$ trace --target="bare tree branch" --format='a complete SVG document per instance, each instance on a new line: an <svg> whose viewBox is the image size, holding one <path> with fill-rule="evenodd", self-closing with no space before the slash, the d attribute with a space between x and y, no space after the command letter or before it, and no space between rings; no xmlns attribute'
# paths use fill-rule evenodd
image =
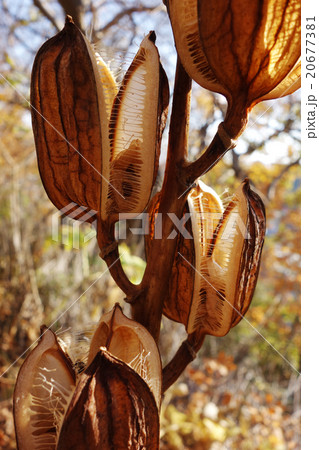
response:
<svg viewBox="0 0 319 450"><path fill-rule="evenodd" d="M274 194L274 192L276 185L280 180L286 172L287 172L294 166L300 164L300 156L299 158L289 164L284 167L281 171L272 181L269 185L267 191L267 196L268 198L272 198Z"/></svg>
<svg viewBox="0 0 319 450"><path fill-rule="evenodd" d="M44 6L41 1L42 0L33 0L34 5L38 8L43 15L50 21L57 31L60 31L60 29L57 23L54 18L51 14Z"/></svg>
<svg viewBox="0 0 319 450"><path fill-rule="evenodd" d="M110 28L118 23L123 17L127 16L131 16L133 13L138 12L144 12L153 11L154 7L139 6L137 7L133 7L126 9L125 9L120 12L109 22L101 28L95 32L98 33L106 33Z"/></svg>

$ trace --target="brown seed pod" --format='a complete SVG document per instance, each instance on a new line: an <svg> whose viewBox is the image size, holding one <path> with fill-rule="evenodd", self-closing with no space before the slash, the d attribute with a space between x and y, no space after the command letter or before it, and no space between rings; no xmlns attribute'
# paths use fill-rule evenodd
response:
<svg viewBox="0 0 319 450"><path fill-rule="evenodd" d="M167 0L168 8L177 50L185 69L193 79L205 88L225 95L229 104L224 124L231 138L237 137L246 125L248 113L253 106L262 100L281 97L290 94L300 87L300 48L301 8L299 0L271 0L252 2L248 0L232 0L228 3L221 0L186 0L182 3L178 0Z"/></svg>
<svg viewBox="0 0 319 450"><path fill-rule="evenodd" d="M150 32L143 40L135 57L124 78L113 105L109 129L110 133L110 161L105 163L110 165L110 184L103 182L103 187L101 204L102 220L106 219L107 215L113 212L124 214L138 214L144 211L148 204L157 173L162 133L166 123L169 94L167 77L160 63L158 51L155 45L155 32Z"/></svg>
<svg viewBox="0 0 319 450"><path fill-rule="evenodd" d="M63 418L74 390L76 378L71 362L60 346L54 333L49 329L42 327L40 341L27 357L20 369L17 379L13 398L14 410L14 416L17 444L19 450L55 449Z"/></svg>
<svg viewBox="0 0 319 450"><path fill-rule="evenodd" d="M32 121L38 160L39 169L43 184L49 197L55 206L60 209L72 203L98 211L100 207L100 196L102 176L102 155L109 155L108 129L110 109L107 105L112 103L117 90L113 77L99 56L94 54L87 40L73 22L71 18L67 17L64 29L44 44L37 53L32 70L31 89ZM109 176L107 171L103 175L107 180Z"/></svg>
<svg viewBox="0 0 319 450"><path fill-rule="evenodd" d="M145 382L137 373L121 360L115 357L102 347L95 356L91 364L81 376L63 423L57 448L61 450L67 449L88 450L116 449L120 450L159 449L159 422L158 411L153 395Z"/></svg>
<svg viewBox="0 0 319 450"><path fill-rule="evenodd" d="M160 63L155 41L155 33L151 32L143 41L138 52L126 74L119 90L110 71L100 56L94 52L88 41L68 16L64 29L43 45L36 56L32 72L31 89L32 120L40 174L48 196L58 209L67 208L69 213L77 210L79 206L100 212L102 220L117 221L119 213L140 214L147 205L157 173L162 133L166 123L169 95L167 77Z"/></svg>
<svg viewBox="0 0 319 450"><path fill-rule="evenodd" d="M140 376L141 376L148 385L155 398L157 406L160 407L161 399L161 393L162 371L160 356L156 343L148 331L140 324L126 317L122 312L120 307L117 303L111 312L104 314L92 338L90 348L88 359L88 365L90 365L101 347L106 347L109 352L117 358L129 365Z"/></svg>
<svg viewBox="0 0 319 450"><path fill-rule="evenodd" d="M193 300L191 305L187 329L189 334L199 327L207 334L218 336L223 336L228 333L231 327L237 324L246 312L252 299L257 280L259 270L261 253L265 234L265 209L259 196L250 189L247 178L237 190L213 233L213 237L207 240L203 251L202 244L196 247L196 271Z"/></svg>
<svg viewBox="0 0 319 450"><path fill-rule="evenodd" d="M265 231L265 209L259 196L250 189L247 178L237 190L224 212L222 204L217 194L201 182L189 194L183 215L190 213L191 220L187 222L185 227L194 239L186 239L180 234L178 235L175 258L169 283L169 290L164 302L163 312L168 318L184 324L189 334L200 328L204 333L222 337L243 318L251 302L257 280ZM155 196L150 205L150 234L146 239L146 253L155 234L155 221L160 196Z"/></svg>
<svg viewBox="0 0 319 450"><path fill-rule="evenodd" d="M211 67L203 50L199 35L198 10L198 0L185 0L181 2L178 0L167 0L167 5L170 19L174 35L177 51L180 58L185 69L188 73L190 77L203 87L214 92L218 92L227 96L228 92L216 77Z"/></svg>
<svg viewBox="0 0 319 450"><path fill-rule="evenodd" d="M185 237L180 231L177 236L177 242L174 261L169 282L169 288L168 293L164 301L163 313L170 319L183 324L188 328L189 316L193 299L196 274L195 266L200 254L207 251L208 242L216 227L223 211L222 203L215 191L200 181L197 186L190 191L184 210L185 226ZM155 233L155 223L159 200L159 194L152 199L150 206L150 234L146 238L146 254L147 254L151 239L156 238Z"/></svg>
<svg viewBox="0 0 319 450"><path fill-rule="evenodd" d="M190 216L190 220L186 223L186 228L190 233L193 239L186 239L179 235L177 244L175 261L173 265L169 291L164 303L164 312L170 319L183 323L188 330L190 318L191 308L195 293L197 274L195 268L199 256L197 251L204 252L207 239L213 232L215 227L219 220L223 210L222 204L216 192L199 180L196 187L191 190L188 196L185 212L189 212Z"/></svg>
<svg viewBox="0 0 319 450"><path fill-rule="evenodd" d="M168 293L164 301L163 314L170 319L180 323L187 324L187 320L189 308L191 302L193 291L193 282L195 273L192 267L195 263L194 243L193 239L185 239L181 233L178 233L173 266L169 282L169 288ZM160 201L160 192L152 198L149 207L149 234L145 235L145 245L146 259L148 254L152 239L161 238L156 233L156 223L159 203ZM183 214L186 220L185 227L186 232L192 236L191 220L189 218L189 209L186 202Z"/></svg>
<svg viewBox="0 0 319 450"><path fill-rule="evenodd" d="M300 42L301 6L298 0L283 0L277 1L269 0L252 4L247 0L232 0L231 5L227 5L221 1L202 0L199 4L200 38L205 53L218 78L222 80L228 91L234 94L244 88L246 99L246 107L251 107L266 96L282 82L296 65L300 57ZM294 90L300 87L300 79L296 84Z"/></svg>

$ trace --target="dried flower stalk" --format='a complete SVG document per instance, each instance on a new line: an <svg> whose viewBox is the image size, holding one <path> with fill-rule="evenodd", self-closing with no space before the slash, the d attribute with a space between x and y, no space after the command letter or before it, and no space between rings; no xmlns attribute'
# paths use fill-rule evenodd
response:
<svg viewBox="0 0 319 450"><path fill-rule="evenodd" d="M226 4L219 0L167 0L178 56L167 163L162 191L149 205L151 234L146 243L148 261L141 286L135 286L128 280L118 259L118 249L114 237L114 225L120 215L137 215L148 206L157 171L162 133L166 122L169 92L167 80L155 44L155 32L150 32L143 41L119 88L107 66L68 16L64 30L43 45L36 57L32 74L31 100L33 105L32 117L40 172L46 190L53 203L60 209L72 204L98 211L98 244L113 276L131 302L134 321L126 318L118 305L102 318L92 338L86 370L75 384L75 372L53 333L49 329L21 368L15 392L15 420L19 448L71 448L155 448L159 448L159 424L158 411L161 402L162 380L161 362L157 347L162 312L168 317L185 325L188 335L173 359L164 369L163 391L174 382L202 345L205 334L223 336L240 321L250 305L257 279L265 231L265 211L261 199L250 188L247 180L238 188L225 211L217 194L200 182L186 196L187 188L218 161L246 126L248 113L260 101L293 93L300 85L300 3L296 0L281 1L268 0L252 4L245 0L232 0ZM187 160L187 142L191 84L190 77L206 88L224 95L228 102L228 110L215 138L199 159L191 164ZM169 237L174 228L167 216L170 211L179 217L192 215L185 228L191 239L179 234L175 242ZM156 240L155 222L157 212L164 214L162 240ZM40 405L41 400L48 400L51 410ZM44 374L51 371L55 375L48 381ZM27 418L28 408L33 413Z"/></svg>

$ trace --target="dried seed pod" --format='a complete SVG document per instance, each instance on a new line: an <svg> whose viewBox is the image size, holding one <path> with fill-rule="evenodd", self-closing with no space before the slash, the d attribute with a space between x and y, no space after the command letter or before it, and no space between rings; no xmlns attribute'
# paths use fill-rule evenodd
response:
<svg viewBox="0 0 319 450"><path fill-rule="evenodd" d="M204 51L218 78L222 78L227 90L235 94L244 88L246 96L246 105L251 107L281 83L291 71L296 64L300 57L300 42L301 6L299 0L288 0L257 2L253 4L247 0L233 0L231 6L221 1L202 0L199 3L200 37ZM301 86L298 80L294 90Z"/></svg>
<svg viewBox="0 0 319 450"><path fill-rule="evenodd" d="M240 321L250 305L257 280L265 231L265 210L260 197L249 188L249 180L245 180L238 189L224 212L221 201L216 193L201 182L190 192L184 212L185 215L189 210L191 220L184 226L194 239L185 239L180 233L177 239L176 253L169 284L169 290L164 302L163 312L168 318L184 324L189 334L200 328L204 333L222 337ZM153 197L150 210L150 236L146 238L146 254L155 233L155 217L158 209L159 197Z"/></svg>
<svg viewBox="0 0 319 450"><path fill-rule="evenodd" d="M178 233L173 266L169 282L169 288L168 293L164 301L163 312L166 317L177 322L182 323L186 326L188 314L193 292L193 285L195 273L192 267L195 263L194 243L193 239L185 239L181 233ZM156 239L156 223L158 208L160 200L160 192L153 197L149 206L149 234L145 236L145 244L146 260L148 254L152 239ZM189 215L189 210L187 202L183 212L186 221L185 226L185 231L192 236L191 220L186 220Z"/></svg>
<svg viewBox="0 0 319 450"><path fill-rule="evenodd" d="M90 450L114 449L125 450L137 450L142 448L155 450L159 448L159 422L158 411L153 395L144 380L124 362L110 354L103 346L95 356L91 364L81 376L63 423L57 448L61 450L67 449Z"/></svg>
<svg viewBox="0 0 319 450"><path fill-rule="evenodd" d="M160 63L155 41L155 33L151 32L143 41L138 52L126 74L119 90L110 71L100 56L94 52L87 40L68 16L64 29L43 45L36 56L32 72L31 89L32 120L40 172L43 184L51 201L59 210L68 206L68 214L80 206L100 212L102 220L117 221L119 213L139 214L146 208L157 173L161 136L166 123L169 95L167 77ZM74 207L69 207L74 202Z"/></svg>
<svg viewBox="0 0 319 450"><path fill-rule="evenodd" d="M199 35L198 10L198 1L190 0L184 0L182 3L178 0L168 0L167 5L170 19L172 26L177 51L180 58L185 69L188 73L190 77L203 87L211 91L221 93L227 97L228 92L216 77L209 63L203 50Z"/></svg>
<svg viewBox="0 0 319 450"><path fill-rule="evenodd" d="M195 282L197 275L195 270L197 258L196 250L205 251L205 244L208 238L213 232L214 228L217 224L223 211L223 207L220 199L215 191L199 180L197 187L193 188L188 196L185 211L190 213L190 219L186 224L186 228L194 239L183 238L179 233L175 259L172 269L172 275L170 279L168 295L165 299L163 311L165 315L173 320L184 324L188 329L189 317L194 294Z"/></svg>
<svg viewBox="0 0 319 450"><path fill-rule="evenodd" d="M19 450L55 449L63 418L74 390L76 378L71 362L60 346L54 333L49 328L41 327L41 340L28 356L21 367L17 379L14 394L14 416L17 444Z"/></svg>
<svg viewBox="0 0 319 450"><path fill-rule="evenodd" d="M193 79L205 88L218 92L226 96L228 103L228 108L224 124L229 135L233 138L237 137L246 125L248 113L253 106L262 100L281 97L291 93L300 87L300 48L301 8L299 0L261 1L252 3L248 0L232 0L228 3L221 0L187 0L183 2L176 0L167 0L169 13L177 49L183 65Z"/></svg>
<svg viewBox="0 0 319 450"><path fill-rule="evenodd" d="M95 55L87 40L73 22L71 18L67 17L64 29L44 44L37 53L32 70L31 89L32 121L38 160L39 169L43 184L49 197L55 206L60 209L72 203L98 211L100 207L100 196L102 176L102 157L109 160L109 147L108 130L110 107L117 92L117 88L111 73L98 55ZM103 176L108 179L109 175L104 166Z"/></svg>
<svg viewBox="0 0 319 450"><path fill-rule="evenodd" d="M296 63L291 70L281 82L274 88L269 92L259 99L258 98L258 102L265 100L275 99L292 94L294 92L301 87L301 58L299 58Z"/></svg>
<svg viewBox="0 0 319 450"><path fill-rule="evenodd" d="M148 331L140 324L124 316L118 304L114 306L113 310L103 316L92 338L90 348L88 359L88 365L90 365L101 347L106 347L109 352L117 358L123 361L133 369L137 374L143 378L150 388L159 408L161 401L161 387L162 375L161 362L158 349L154 340Z"/></svg>
<svg viewBox="0 0 319 450"><path fill-rule="evenodd" d="M123 81L113 105L110 123L110 161L105 163L110 165L110 183L103 183L101 210L103 220L112 212L124 214L139 214L145 209L149 201L153 185L156 177L160 150L161 136L166 123L169 94L167 77L160 63L158 51L155 45L155 32L150 32L144 39L132 63L124 77Z"/></svg>
<svg viewBox="0 0 319 450"><path fill-rule="evenodd" d="M243 271L238 273L238 282L240 289L238 293L235 297L235 300L231 326L233 327L240 321L247 311L250 305L254 292L258 277L264 240L266 229L266 224L265 209L262 200L255 192L250 189L248 179L243 184L243 193L249 200L249 215L247 219L247 238L244 243L244 247L242 250L242 259L240 264ZM216 234L219 234L219 229Z"/></svg>
<svg viewBox="0 0 319 450"><path fill-rule="evenodd" d="M189 334L199 327L206 333L221 337L227 334L231 327L237 324L246 312L250 304L256 284L259 270L261 253L265 234L265 212L263 204L259 196L250 189L247 178L237 190L213 233L213 238L206 242L205 251L201 250L202 244L195 247L196 259L196 271L193 300L191 305L187 329ZM200 235L199 230L195 234ZM195 239L195 243L199 241Z"/></svg>
<svg viewBox="0 0 319 450"><path fill-rule="evenodd" d="M180 232L177 237L177 242L173 266L169 282L169 288L168 293L164 301L163 313L170 319L188 326L190 312L194 294L194 286L196 274L196 270L194 270L199 255L196 254L195 249L201 254L208 251L209 240L214 230L218 223L223 211L222 203L216 192L199 180L198 185L190 191L185 206L183 214L186 220L185 227L185 236ZM152 200L150 207L150 234L146 238L146 255L152 238L153 240L155 233L155 227L156 213L158 209L159 196L155 196Z"/></svg>

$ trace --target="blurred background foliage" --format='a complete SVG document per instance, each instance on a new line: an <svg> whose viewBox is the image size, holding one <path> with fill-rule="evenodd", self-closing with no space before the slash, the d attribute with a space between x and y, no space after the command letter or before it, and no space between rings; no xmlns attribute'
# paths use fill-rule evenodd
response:
<svg viewBox="0 0 319 450"><path fill-rule="evenodd" d="M122 294L108 274L106 267L99 257L92 229L83 223L74 235L71 221L60 224L58 235L52 239L52 224L58 220L57 212L46 196L38 173L28 105L31 67L36 52L42 43L63 27L65 13L71 14L82 29L93 42L99 42L98 47L103 56L112 60L119 74L128 65L144 35L151 29L155 29L162 62L169 77L172 91L176 55L166 11L159 0L2 0L0 8L1 39L0 44L0 137L1 141L0 160L0 343L0 449L15 449L11 401L16 375L29 348L38 337L41 323L50 325L62 335L75 335L90 329L104 311L108 310L115 301L122 301ZM263 253L260 277L252 304L244 320L224 338L207 338L199 355L165 397L162 409L161 443L163 449L300 449L300 262L300 101L297 93L287 98L258 105L251 115L249 125L238 144L203 180L217 191L225 203L243 178L248 177L265 203L267 214L267 235ZM223 115L226 103L220 95L214 95L194 84L190 130L190 159L194 159L209 144ZM134 282L139 282L145 266L142 237L128 233L126 241L121 244L122 263ZM164 318L160 345L164 364L173 356L185 334L181 326ZM156 186L158 190L163 175L167 134L163 138L162 163Z"/></svg>

